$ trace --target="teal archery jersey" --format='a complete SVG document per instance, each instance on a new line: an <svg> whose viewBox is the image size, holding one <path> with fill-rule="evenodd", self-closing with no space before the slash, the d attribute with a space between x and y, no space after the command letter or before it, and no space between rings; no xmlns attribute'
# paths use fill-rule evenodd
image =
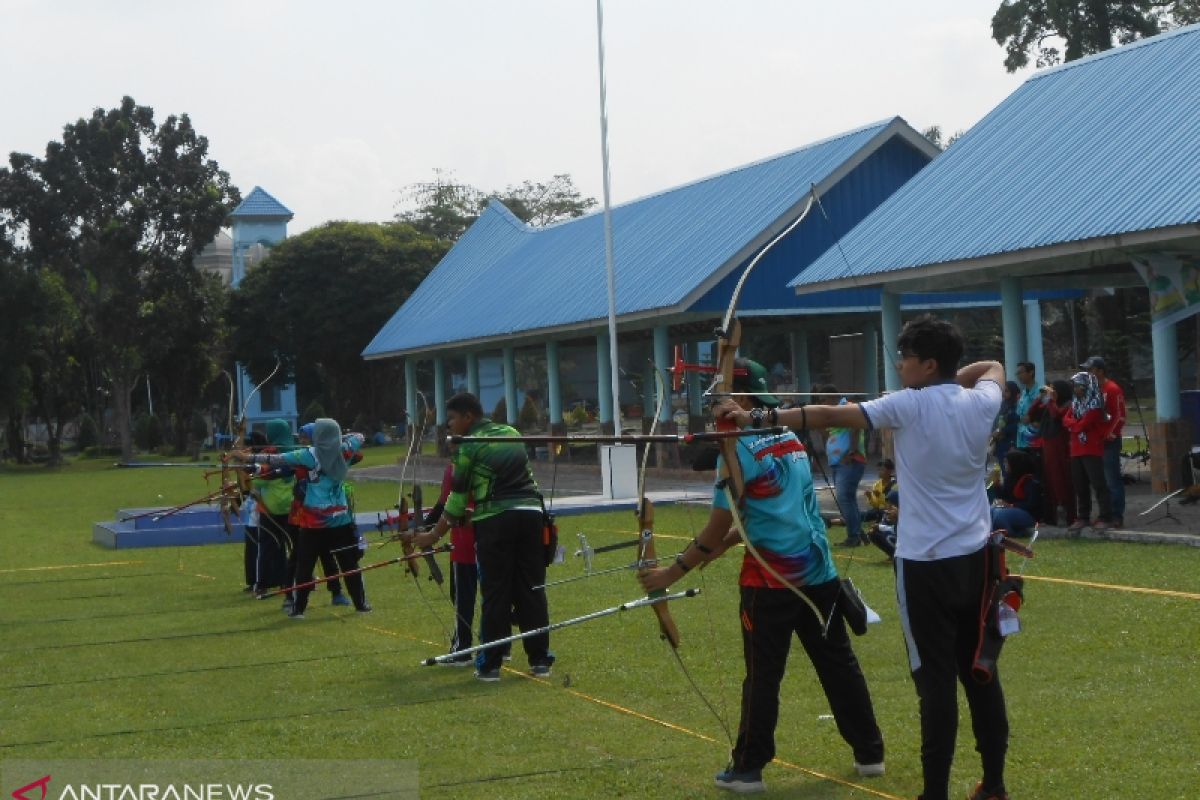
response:
<svg viewBox="0 0 1200 800"><path fill-rule="evenodd" d="M745 501L743 507L746 533L761 556L784 578L796 585L812 585L824 583L837 577L815 495L809 456L793 432L783 434L754 438L742 437L737 440L737 450L745 482ZM785 588L763 568L748 551L743 560L740 582L743 586ZM730 510L724 490L718 488L714 494L713 507Z"/></svg>

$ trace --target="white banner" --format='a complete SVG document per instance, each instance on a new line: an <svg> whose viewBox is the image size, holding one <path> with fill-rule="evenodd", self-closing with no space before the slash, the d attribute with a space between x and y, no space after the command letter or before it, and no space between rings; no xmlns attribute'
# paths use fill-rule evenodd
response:
<svg viewBox="0 0 1200 800"><path fill-rule="evenodd" d="M1149 288L1152 325L1156 330L1171 325L1200 312L1200 253L1159 252L1139 255L1131 258L1131 262Z"/></svg>

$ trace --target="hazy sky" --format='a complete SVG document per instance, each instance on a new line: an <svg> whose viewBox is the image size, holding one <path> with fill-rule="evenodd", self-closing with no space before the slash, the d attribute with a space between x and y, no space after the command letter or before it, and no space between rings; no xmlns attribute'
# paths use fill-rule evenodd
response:
<svg viewBox="0 0 1200 800"><path fill-rule="evenodd" d="M394 215L405 185L430 179L435 168L451 169L457 179L488 190L568 172L585 195L602 197L595 0L340 0L213 0L185 3L168 0L0 0L0 68L5 76L0 114L0 154L16 150L40 155L67 123L129 95L156 110L156 119L186 112L243 194L259 184L295 212L291 234L333 219L382 221ZM1001 47L990 39L990 19L1001 0L604 0L612 193L614 202L629 200L899 114L920 130L936 122L948 132L970 127L1032 73L1006 74Z"/></svg>

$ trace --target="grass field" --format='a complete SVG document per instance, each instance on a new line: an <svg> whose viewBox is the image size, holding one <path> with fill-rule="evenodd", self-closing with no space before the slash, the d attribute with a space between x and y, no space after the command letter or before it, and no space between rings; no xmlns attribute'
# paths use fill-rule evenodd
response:
<svg viewBox="0 0 1200 800"><path fill-rule="evenodd" d="M116 470L101 462L76 462L65 468L0 469L0 631L0 759L99 758L416 759L423 797L714 797L711 778L728 760L726 735L681 674L646 608L562 630L551 637L559 659L550 680L528 678L520 649L499 684L477 684L468 670L417 666L419 659L443 652L452 612L444 595L430 582L418 588L394 566L366 574L375 614L359 616L316 593L305 621L289 621L274 601L255 602L241 591L240 546L110 551L90 543L90 526L120 508L181 502L205 489L195 469ZM1200 789L1200 551L1190 548L1079 541L1040 542L1022 617L1026 630L1008 644L1002 663L1012 723L1008 786L1014 798L1192 798ZM794 652L783 692L777 763L764 774L772 796L824 799L915 797L919 787L916 698L907 673L888 565L872 550L838 558L885 620L856 642L888 746L886 778L858 780L803 653ZM727 557L679 586L702 586L703 595L674 604L688 670L729 726L735 726L742 668L736 618L736 559ZM632 576L620 573L550 588L551 617L557 621L638 597ZM598 545L631 535L628 513L563 519L560 534L570 543L581 529ZM660 553L676 550L700 528L703 509L659 508ZM964 796L979 775L965 715L953 777L953 794ZM359 510L381 509L395 503L395 485L364 481L359 488ZM368 463L389 463L396 450L368 450ZM550 576L572 575L581 567L570 558ZM598 556L598 567L620 564L624 552Z"/></svg>

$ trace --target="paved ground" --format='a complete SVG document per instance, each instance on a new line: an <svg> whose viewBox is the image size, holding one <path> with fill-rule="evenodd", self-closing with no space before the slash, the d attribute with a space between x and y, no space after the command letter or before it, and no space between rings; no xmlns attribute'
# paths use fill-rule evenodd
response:
<svg viewBox="0 0 1200 800"><path fill-rule="evenodd" d="M1129 466L1126 472L1135 482L1126 486L1127 504L1123 528L1099 535L1087 529L1083 537L1152 543L1172 543L1200 546L1200 504L1182 505L1177 497L1166 501L1150 492L1148 467ZM552 491L557 497L599 495L601 491L600 467L596 465L560 464L556 467L546 462L534 462L535 478L548 496ZM658 470L651 468L647 475L647 488L651 491L684 492L695 496L698 502L707 502L711 495L715 473L684 470ZM400 471L397 465L356 470L356 478L368 480L398 480ZM420 480L424 483L439 483L445 463L426 457L418 467ZM819 497L822 509L832 514L835 510L830 491L821 491ZM1065 536L1064 529L1043 526L1040 535L1051 538ZM877 477L869 470L861 483L864 490ZM818 473L817 485L825 483Z"/></svg>

